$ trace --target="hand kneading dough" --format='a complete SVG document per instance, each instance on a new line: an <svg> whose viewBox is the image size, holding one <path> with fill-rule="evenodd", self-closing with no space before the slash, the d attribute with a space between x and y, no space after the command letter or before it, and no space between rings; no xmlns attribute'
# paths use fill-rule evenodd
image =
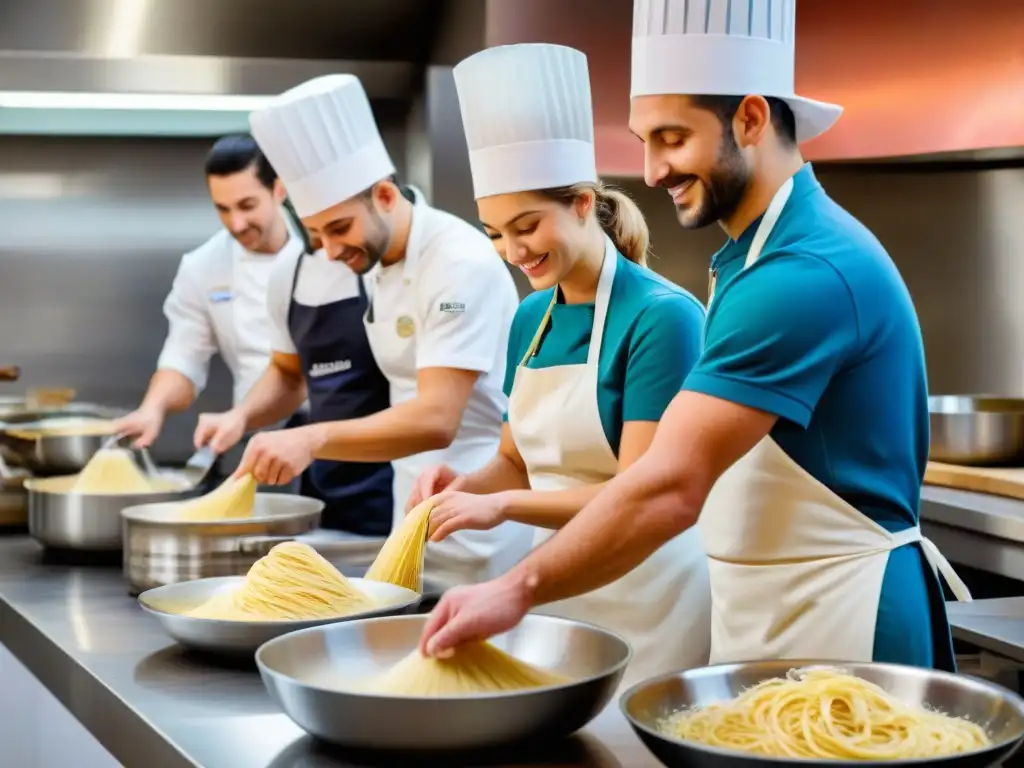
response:
<svg viewBox="0 0 1024 768"><path fill-rule="evenodd" d="M488 642L468 642L457 647L452 658L440 659L421 655L418 649L401 660L387 672L358 686L361 692L387 695L431 697L467 695L521 690L563 684L568 681L563 676L538 668L519 660Z"/></svg>
<svg viewBox="0 0 1024 768"><path fill-rule="evenodd" d="M392 530L381 550L366 574L365 578L375 581L391 583L417 592L421 591L421 577L430 517L433 506L432 500L427 499L409 512L398 526Z"/></svg>
<svg viewBox="0 0 1024 768"><path fill-rule="evenodd" d="M97 451L79 474L70 490L71 493L101 495L150 493L155 490L152 482L138 467L130 451L123 449L114 448Z"/></svg>
<svg viewBox="0 0 1024 768"><path fill-rule="evenodd" d="M190 521L212 521L225 519L252 517L255 501L257 482L251 473L235 479L229 478L217 488L205 495L182 504L178 511L180 519Z"/></svg>
<svg viewBox="0 0 1024 768"><path fill-rule="evenodd" d="M278 545L251 567L242 586L234 591L216 594L206 602L187 612L188 616L222 620L247 621L302 620L339 617L372 610L378 607L377 602L357 589L325 559L311 547L299 542L285 542Z"/></svg>

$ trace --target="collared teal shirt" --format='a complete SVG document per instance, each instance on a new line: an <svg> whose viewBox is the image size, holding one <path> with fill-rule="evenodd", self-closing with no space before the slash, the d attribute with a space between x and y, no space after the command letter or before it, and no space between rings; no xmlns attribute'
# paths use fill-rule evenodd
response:
<svg viewBox="0 0 1024 768"><path fill-rule="evenodd" d="M630 421L658 421L700 356L705 309L693 295L646 268L636 265L617 253L617 262L598 365L598 408L605 435L614 453L618 455L623 423ZM595 313L594 302L577 304L557 303L537 352L527 363L531 369L586 363ZM515 374L552 299L554 288L529 294L519 306L511 326L504 390L510 397Z"/></svg>
<svg viewBox="0 0 1024 768"><path fill-rule="evenodd" d="M803 469L858 510L888 530L899 531L918 524L920 492L929 444L926 367L920 327L911 297L891 258L869 230L825 194L808 163L795 175L793 191L757 262L744 270L744 260L761 219L754 221L736 241L729 241L712 259L718 288L708 314L704 353L683 387L780 416L770 435ZM918 544L893 551L884 579L875 640L875 660L948 668L953 660L941 589Z"/></svg>

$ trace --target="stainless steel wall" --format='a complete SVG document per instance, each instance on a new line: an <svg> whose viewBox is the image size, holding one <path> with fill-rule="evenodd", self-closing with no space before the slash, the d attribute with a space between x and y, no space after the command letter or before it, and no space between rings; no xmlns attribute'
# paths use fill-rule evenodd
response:
<svg viewBox="0 0 1024 768"><path fill-rule="evenodd" d="M1024 168L981 169L922 165L832 166L821 164L815 170L826 190L873 231L893 256L913 295L923 329L932 393L973 392L1024 395ZM649 220L656 256L653 267L706 300L708 259L725 239L717 226L690 233L679 228L671 204L663 190L649 189L641 181L632 179L618 182L637 200Z"/></svg>
<svg viewBox="0 0 1024 768"><path fill-rule="evenodd" d="M78 390L79 398L129 408L138 402L152 372L168 327L161 308L182 254L198 246L220 226L206 192L201 163L211 141L1 137L0 148L0 364L18 364L23 369L21 382L0 385L0 393L13 393L35 386L71 386ZM190 451L192 431L198 409L221 409L230 405L230 377L218 359L208 388L188 414L172 417L153 455L164 461L184 460ZM381 129L400 172L405 172L403 124L386 122Z"/></svg>

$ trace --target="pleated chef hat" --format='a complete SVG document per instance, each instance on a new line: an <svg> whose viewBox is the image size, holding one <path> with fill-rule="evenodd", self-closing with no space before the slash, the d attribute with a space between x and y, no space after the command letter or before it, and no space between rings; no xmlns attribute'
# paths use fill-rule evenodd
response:
<svg viewBox="0 0 1024 768"><path fill-rule="evenodd" d="M467 58L453 69L468 147L475 197L545 189L597 181L590 83L586 55L572 48L548 44L517 44L486 49Z"/></svg>
<svg viewBox="0 0 1024 768"><path fill-rule="evenodd" d="M395 173L395 168L382 140L367 97L359 79L351 74L319 76L285 92L264 108L250 114L250 124L253 136L282 181L300 218L316 214L361 193L377 182Z"/></svg>
<svg viewBox="0 0 1024 768"><path fill-rule="evenodd" d="M634 23L632 47L631 97L668 94L741 96L751 94L781 98L790 106L796 119L797 141L803 142L821 134L833 125L842 113L842 107L797 96L794 91L796 0L634 0Z"/></svg>

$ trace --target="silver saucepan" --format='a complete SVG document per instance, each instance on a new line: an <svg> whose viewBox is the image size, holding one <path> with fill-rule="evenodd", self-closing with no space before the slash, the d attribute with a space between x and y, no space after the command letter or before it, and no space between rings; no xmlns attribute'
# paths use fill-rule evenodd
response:
<svg viewBox="0 0 1024 768"><path fill-rule="evenodd" d="M36 475L62 475L79 472L112 436L111 421L123 415L123 411L96 405L76 404L59 409L30 411L6 414L0 424L0 440L29 469Z"/></svg>

